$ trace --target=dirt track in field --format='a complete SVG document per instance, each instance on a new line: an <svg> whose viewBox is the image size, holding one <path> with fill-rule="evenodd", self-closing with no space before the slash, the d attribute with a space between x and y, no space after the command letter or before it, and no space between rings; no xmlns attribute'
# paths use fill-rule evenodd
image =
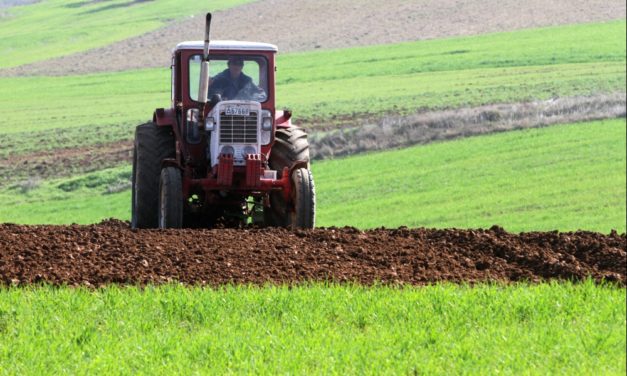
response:
<svg viewBox="0 0 627 376"><path fill-rule="evenodd" d="M584 232L567 233L547 232L511 234L496 226L488 230L382 229L363 231L352 228L333 228L298 231L278 229L148 230L132 231L125 222L110 220L97 225L49 226L0 225L0 285L42 283L97 286L111 283L154 284L176 281L192 284L219 285L229 283L296 283L306 281L321 281L373 283L422 284L444 281L460 282L503 281L581 280L590 277L598 281L607 280L625 287L626 279L627 243L625 235Z"/></svg>
<svg viewBox="0 0 627 376"><path fill-rule="evenodd" d="M388 0L384 3L376 1L340 0L262 0L214 13L211 38L264 41L276 44L282 53L383 44L465 35L470 35L556 25L604 21L625 18L626 4L624 0L497 0ZM103 47L63 57L0 71L0 76L27 75L63 75L169 66L171 50L180 41L203 39L204 17L190 17L170 24L160 29Z"/></svg>
<svg viewBox="0 0 627 376"><path fill-rule="evenodd" d="M0 157L0 187L8 186L23 185L30 181L38 181L87 173L130 163L132 160L133 140L121 140L113 142L74 148L56 148L52 154L49 150L10 156L5 158Z"/></svg>

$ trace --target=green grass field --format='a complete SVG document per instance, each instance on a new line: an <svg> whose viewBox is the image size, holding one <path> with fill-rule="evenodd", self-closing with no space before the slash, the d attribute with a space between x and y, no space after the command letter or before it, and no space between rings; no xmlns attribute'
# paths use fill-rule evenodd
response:
<svg viewBox="0 0 627 376"><path fill-rule="evenodd" d="M0 198L5 200L6 204L0 207L0 222L7 222L33 224L40 224L44 223L59 224L79 223L84 224L97 222L103 219L112 217L123 219L130 219L130 187L121 192L109 193L111 188L130 181L131 173L131 165L126 165L121 167L94 172L69 178L38 181L34 183L35 187L31 189L24 189L22 184L16 184L0 191Z"/></svg>
<svg viewBox="0 0 627 376"><path fill-rule="evenodd" d="M624 119L518 131L351 157L317 163L313 166L316 180L319 225L350 225L360 227L388 226L486 228L498 223L510 231L587 229L608 233L612 228L625 232L626 202L626 124Z"/></svg>
<svg viewBox="0 0 627 376"><path fill-rule="evenodd" d="M625 293L624 289L586 284L498 285L458 286L449 284L423 287L364 287L349 285L268 286L264 287L228 286L215 289L175 286L139 288L111 286L93 291L82 289L41 287L19 288L0 288L0 374L311 374L514 374L625 375Z"/></svg>
<svg viewBox="0 0 627 376"><path fill-rule="evenodd" d="M84 76L0 78L0 82L7 85L0 92L0 101L11 104L12 110L8 112L9 122L0 127L0 132L4 133L31 132L35 131L74 127L97 126L127 124L131 130L137 124L151 119L154 109L158 107L168 107L170 103L170 70L154 69L128 72L99 74ZM37 111L28 110L37 107Z"/></svg>
<svg viewBox="0 0 627 376"><path fill-rule="evenodd" d="M317 223L320 227L349 225L364 228L383 226L487 228L496 223L509 231L558 230L564 231L582 229L608 233L612 229L625 232L626 158L625 119L584 123L510 132L318 162L313 164L317 195ZM130 165L117 168L70 178L41 182L40 186L23 194L18 186L0 191L0 199L5 203L0 209L0 222L35 223L92 223L108 217L130 219L130 190L111 194L106 191L130 179Z"/></svg>
<svg viewBox="0 0 627 376"><path fill-rule="evenodd" d="M251 0L212 0L200 2L191 0L132 1L124 0L94 1L74 0L47 0L30 5L9 8L0 20L0 67L10 67L49 59L103 46L159 28L171 20L223 9L250 2Z"/></svg>
<svg viewBox="0 0 627 376"><path fill-rule="evenodd" d="M603 23L580 24L521 30L480 35L419 41L396 44L288 54L280 56L278 83L334 81L333 80L365 77L388 76L441 71L453 71L489 68L497 68L611 61L620 62L625 61L625 19Z"/></svg>
<svg viewBox="0 0 627 376"><path fill-rule="evenodd" d="M356 113L412 112L421 109L434 109L550 98L554 97L623 91L626 83L625 56L625 21L608 23L566 26L460 38L416 42L385 46L353 48L348 50L280 55L277 87L278 107L290 107L295 113L295 120L319 118L320 125L327 125L333 117L351 116ZM0 103L6 103L5 121L0 126L0 134L21 133L24 140L31 132L60 128L126 124L130 126L150 119L154 108L170 106L169 69L155 69L79 76L0 78ZM97 136L84 139L98 141Z"/></svg>

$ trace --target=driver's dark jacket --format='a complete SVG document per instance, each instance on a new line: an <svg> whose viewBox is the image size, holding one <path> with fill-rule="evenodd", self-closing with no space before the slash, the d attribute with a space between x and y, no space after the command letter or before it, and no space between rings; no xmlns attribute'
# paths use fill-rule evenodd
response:
<svg viewBox="0 0 627 376"><path fill-rule="evenodd" d="M225 99L234 99L243 88L252 83L252 78L242 73L240 74L238 78L232 80L229 69L226 69L213 78L208 93L210 97L215 94L220 94Z"/></svg>

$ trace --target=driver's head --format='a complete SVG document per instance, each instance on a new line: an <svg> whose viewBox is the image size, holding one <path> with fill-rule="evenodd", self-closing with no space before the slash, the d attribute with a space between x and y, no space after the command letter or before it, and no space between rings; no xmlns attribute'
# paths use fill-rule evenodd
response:
<svg viewBox="0 0 627 376"><path fill-rule="evenodd" d="M244 64L243 58L237 56L233 56L228 59L228 63L227 64L232 78L237 78L241 74Z"/></svg>

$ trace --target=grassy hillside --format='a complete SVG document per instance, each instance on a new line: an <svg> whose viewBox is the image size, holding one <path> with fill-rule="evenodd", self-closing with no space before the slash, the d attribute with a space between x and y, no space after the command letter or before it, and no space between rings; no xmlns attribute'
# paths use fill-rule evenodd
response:
<svg viewBox="0 0 627 376"><path fill-rule="evenodd" d="M624 228L625 204L623 199L625 182L624 121L520 133L448 143L318 164L314 166L318 187L319 225L352 225L367 227L385 225L485 227L497 223L511 230L587 228L605 232L614 227ZM322 125L331 121L332 116L350 116L357 112L401 112L425 109L617 91L625 91L625 20L611 23L566 26L469 37L280 56L279 65L278 105L289 104L298 118L323 116ZM68 146L94 145L132 137L134 125L148 119L155 107L169 106L169 71L163 68L138 71L67 77L0 78L0 101L6 109L0 131L3 138L0 157ZM124 181L109 181L109 176L129 175L128 165L69 179L46 181L30 180L0 191L4 204L0 209L0 221L32 223L88 223L107 217L129 218L128 191L120 191ZM73 179L94 181L88 186L79 184L74 190L58 188ZM591 148L598 151L587 160L576 161ZM534 151L535 134L543 143L539 154ZM514 151L519 149L531 154L519 160ZM546 158L556 163L540 169ZM462 155L463 148L475 148Z"/></svg>
<svg viewBox="0 0 627 376"><path fill-rule="evenodd" d="M487 68L533 66L581 63L597 61L609 61L621 62L625 60L625 20L602 23L581 24L531 29L471 36L410 42L392 45L385 45L282 55L280 61L278 83L330 81L340 79L396 75L441 71L452 71Z"/></svg>
<svg viewBox="0 0 627 376"><path fill-rule="evenodd" d="M358 112L413 111L418 108L452 108L465 105L550 98L554 96L584 95L600 91L624 90L625 80L626 41L625 36L626 24L624 20L606 23L563 26L475 36L422 41L399 44L285 55L279 58L278 97L281 103L296 110L305 117L318 116L326 117Z"/></svg>
<svg viewBox="0 0 627 376"><path fill-rule="evenodd" d="M550 98L555 96L586 95L601 92L623 91L626 83L625 56L625 21L609 23L567 26L470 37L427 41L394 45L279 56L278 106L293 108L296 118L325 118L320 123L326 125L332 116L350 116L357 113L407 112L431 108L452 108L460 106ZM169 70L164 68L111 74L46 78L0 78L0 103L6 104L5 120L0 126L0 134L32 131L59 128L101 125L135 124L149 119L155 107L170 106Z"/></svg>
<svg viewBox="0 0 627 376"><path fill-rule="evenodd" d="M35 179L11 186L0 190L0 199L4 200L4 204L0 208L0 222L35 224L49 223L55 224L79 223L84 224L97 222L106 218L130 219L130 187L128 183L131 177L131 166L127 165L122 167L105 170L64 179L57 179L42 181ZM120 192L116 192L118 187L127 186Z"/></svg>
<svg viewBox="0 0 627 376"><path fill-rule="evenodd" d="M6 374L137 374L319 374L522 374L526 373L584 375L625 373L625 289L584 283L575 285L566 283L545 285L480 285L475 287L448 285L403 288L320 285L288 287L224 287L217 290L176 286L137 288L109 287L93 291L67 288L0 288L0 369Z"/></svg>
<svg viewBox="0 0 627 376"><path fill-rule="evenodd" d="M212 0L200 2L191 0L128 1L124 0L94 1L76 0L46 0L30 5L10 8L5 16L0 19L0 67L10 67L61 56L102 46L156 29L173 19L226 8L249 2L252 0Z"/></svg>
<svg viewBox="0 0 627 376"><path fill-rule="evenodd" d="M587 229L607 233L613 228L625 232L626 156L625 120L606 121L559 126L478 137L314 163L313 167L316 184L319 226L348 225L365 228L384 226L487 228L497 223L510 231ZM91 223L110 217L130 219L130 191L116 192L130 178L130 167L126 166L71 178L43 182L34 189L18 185L0 190L0 200L5 203L0 209L0 222L35 223Z"/></svg>
<svg viewBox="0 0 627 376"><path fill-rule="evenodd" d="M391 112L405 114L421 109L439 109L488 104L540 100L558 97L595 94L601 92L611 92L623 90L625 83L625 61L611 62L587 63L470 69L394 75L388 75L288 84L278 87L279 98L284 98L281 103L289 108L298 109L299 116L306 118L322 118L319 125L326 126L330 125L327 119L339 116L357 113L378 114Z"/></svg>
<svg viewBox="0 0 627 376"><path fill-rule="evenodd" d="M625 119L520 131L448 142L321 162L314 165L316 182L319 225L350 225L360 227L392 226L459 227L489 227L496 223L511 231L588 229L608 233L612 227L624 233L626 213L626 154Z"/></svg>
<svg viewBox="0 0 627 376"><path fill-rule="evenodd" d="M0 78L0 82L7 85L0 89L0 102L10 104L12 110L8 112L9 122L0 126L1 133L28 132L61 128L102 125L113 125L126 124L131 126L152 118L152 113L156 107L168 107L170 103L170 74L169 70L146 70L130 72L100 74L85 76Z"/></svg>

